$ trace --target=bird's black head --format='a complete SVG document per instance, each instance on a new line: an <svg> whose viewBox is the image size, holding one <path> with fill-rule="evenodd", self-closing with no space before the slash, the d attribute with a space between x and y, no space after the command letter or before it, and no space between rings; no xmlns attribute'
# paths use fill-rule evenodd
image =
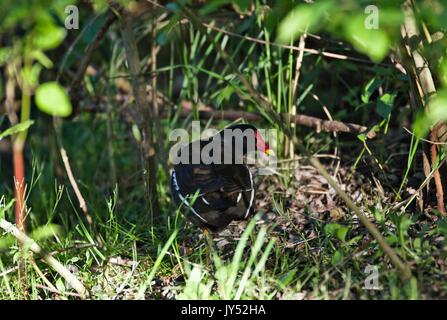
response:
<svg viewBox="0 0 447 320"><path fill-rule="evenodd" d="M242 147L242 152L245 156L248 152L256 151L260 151L267 154L270 154L269 144L265 142L264 138L261 133L257 128L252 125L248 124L237 124L224 129L220 133L221 137L225 140L231 140L232 147L237 148L238 146Z"/></svg>

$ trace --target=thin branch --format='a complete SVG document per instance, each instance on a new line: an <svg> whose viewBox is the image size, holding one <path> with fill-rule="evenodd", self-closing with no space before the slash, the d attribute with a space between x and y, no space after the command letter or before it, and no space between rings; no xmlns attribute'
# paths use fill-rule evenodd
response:
<svg viewBox="0 0 447 320"><path fill-rule="evenodd" d="M62 292L52 287L48 287L43 285L37 284L36 283L36 288L42 289L59 295L65 295L77 297L82 298L84 297L82 295L71 292Z"/></svg>
<svg viewBox="0 0 447 320"><path fill-rule="evenodd" d="M437 142L435 141L422 138L418 138L422 141L432 144L437 145L442 145L440 146L445 145L443 146L447 145L447 142ZM402 128L408 133L415 137L417 136L412 132L412 131L405 127Z"/></svg>
<svg viewBox="0 0 447 320"><path fill-rule="evenodd" d="M293 123L304 126L313 128L317 130L317 132L321 131L336 132L342 132L356 134L366 133L367 137L370 139L374 138L377 134L373 131L368 131L367 127L356 124L332 120L326 120L302 114L296 115L279 114L282 122L288 120ZM244 119L247 121L256 121L265 120L261 113L240 111L217 111L208 106L197 109L199 118L204 119L216 118L214 119L233 121L240 119ZM193 109L192 102L184 100L180 105L181 106L180 117L184 118L190 116Z"/></svg>
<svg viewBox="0 0 447 320"><path fill-rule="evenodd" d="M79 203L79 205L83 212L86 216L87 222L91 225L93 222L92 218L88 212L86 202L82 195L80 191L77 183L74 177L68 158L66 151L63 147L60 147L60 152L62 159L64 165L70 182L74 190L74 191Z"/></svg>
<svg viewBox="0 0 447 320"><path fill-rule="evenodd" d="M304 51L306 39L307 34L305 32L300 38L299 45L300 51L298 52L298 56L296 60L295 71L295 76L293 80L292 87L290 113L291 117L296 117L297 111L296 99L298 91L298 84L301 72L301 69L304 56ZM288 137L286 140L286 145L289 149L290 158L293 159L295 155L295 149L292 141L288 141ZM291 129L295 128L295 123L291 123Z"/></svg>
<svg viewBox="0 0 447 320"><path fill-rule="evenodd" d="M88 223L92 228L95 234L95 237L100 247L104 245L104 244L93 222L92 216L89 214L86 202L82 194L74 177L69 161L65 148L61 144L60 148L60 152L65 169L71 185L74 191L80 207L85 216Z"/></svg>
<svg viewBox="0 0 447 320"><path fill-rule="evenodd" d="M58 291L56 287L52 284L39 268L34 260L35 259L30 259L31 264L33 268L39 276L46 284L48 287L56 291Z"/></svg>
<svg viewBox="0 0 447 320"><path fill-rule="evenodd" d="M70 286L76 290L81 296L81 298L84 298L89 295L83 284L65 267L58 261L53 257L47 253L32 239L22 232L14 225L4 219L0 219L0 228L14 236L23 246L42 258L45 262L64 278Z"/></svg>

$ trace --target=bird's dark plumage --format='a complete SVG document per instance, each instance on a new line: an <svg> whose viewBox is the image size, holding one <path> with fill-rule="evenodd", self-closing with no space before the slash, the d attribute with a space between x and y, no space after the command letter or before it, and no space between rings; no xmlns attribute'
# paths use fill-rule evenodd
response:
<svg viewBox="0 0 447 320"><path fill-rule="evenodd" d="M233 220L244 220L254 213L254 206L256 191L252 174L246 165L234 158L236 146L233 141L222 139L221 143L222 149L222 159L226 153L233 152L233 163L204 163L203 161L193 164L189 161L175 165L171 175L171 189L175 203L183 206L187 217L193 224L210 229L212 231L218 231L224 228ZM258 141L251 147L244 143L239 147L242 147L241 154L260 149L265 152L268 146L253 126L247 125L239 125L228 128L232 130L238 129L243 132L250 129ZM189 159L191 161L192 145L197 142L199 147L197 150L201 150L211 142L216 136L207 141L203 140L193 142L185 147L191 151ZM223 130L218 135L223 136ZM256 150L248 150L253 147Z"/></svg>

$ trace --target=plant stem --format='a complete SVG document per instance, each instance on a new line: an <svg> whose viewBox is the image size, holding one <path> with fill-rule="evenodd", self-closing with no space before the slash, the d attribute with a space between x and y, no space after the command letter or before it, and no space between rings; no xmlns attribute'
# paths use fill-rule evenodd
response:
<svg viewBox="0 0 447 320"><path fill-rule="evenodd" d="M151 222L152 224L154 218L159 216L159 204L157 192L157 176L156 171L157 169L153 136L153 122L154 116L153 111L149 106L147 102L148 101L145 89L138 77L139 70L141 65L136 42L132 29L131 22L132 18L124 9L120 17L122 33L129 69L132 81L132 89L134 93L136 105L141 116L142 120L143 139L140 145L143 163L143 181L145 186L146 196Z"/></svg>

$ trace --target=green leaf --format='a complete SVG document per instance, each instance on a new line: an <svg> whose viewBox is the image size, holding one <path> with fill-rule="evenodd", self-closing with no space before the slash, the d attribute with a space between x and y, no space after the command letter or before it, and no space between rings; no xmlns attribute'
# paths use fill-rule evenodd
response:
<svg viewBox="0 0 447 320"><path fill-rule="evenodd" d="M377 102L377 111L380 116L384 119L387 119L392 110L393 104L394 104L395 94L391 94L387 93L383 95L382 95Z"/></svg>
<svg viewBox="0 0 447 320"><path fill-rule="evenodd" d="M278 28L277 39L278 42L289 44L292 41L296 39L307 30L310 32L314 32L323 26L324 14L332 8L332 3L328 1L320 1L313 4L304 4L296 6L281 22Z"/></svg>
<svg viewBox="0 0 447 320"><path fill-rule="evenodd" d="M235 92L234 87L230 85L228 85L219 92L217 92L217 96L216 99L217 105L221 105L223 101L229 101L229 100L234 92Z"/></svg>
<svg viewBox="0 0 447 320"><path fill-rule="evenodd" d="M377 89L381 85L383 81L375 77L373 77L367 84L363 89L363 91L361 97L362 102L366 104L367 103L368 103L371 96Z"/></svg>
<svg viewBox="0 0 447 320"><path fill-rule="evenodd" d="M429 100L428 104L425 109L419 112L413 125L413 132L417 137L422 138L426 136L430 130L432 126L440 121L447 121L447 90L444 90L440 92L434 97Z"/></svg>
<svg viewBox="0 0 447 320"><path fill-rule="evenodd" d="M0 249L3 250L7 250L11 248L16 242L16 238L13 236L8 234L6 235L1 237L0 240Z"/></svg>
<svg viewBox="0 0 447 320"><path fill-rule="evenodd" d="M72 111L72 106L68 96L64 89L61 85L56 82L47 82L42 84L37 88L35 97L35 101L39 109L44 112L50 115L62 117L65 117L70 115Z"/></svg>
<svg viewBox="0 0 447 320"><path fill-rule="evenodd" d="M446 220L442 218L443 219L439 219L437 225L437 229L438 233L443 235L443 236L447 238L447 222Z"/></svg>
<svg viewBox="0 0 447 320"><path fill-rule="evenodd" d="M357 137L360 141L365 142L367 138L367 135L364 133L360 133L362 134L358 134Z"/></svg>
<svg viewBox="0 0 447 320"><path fill-rule="evenodd" d="M346 238L347 232L349 231L349 227L340 225L341 224L334 223L330 223L326 225L324 229L327 235L328 234L334 236L335 236L340 240L344 242Z"/></svg>
<svg viewBox="0 0 447 320"><path fill-rule="evenodd" d="M240 13L242 13L248 10L252 2L251 0L233 0L235 6L237 11Z"/></svg>
<svg viewBox="0 0 447 320"><path fill-rule="evenodd" d="M402 234L406 234L408 230L412 223L412 221L410 217L403 215L400 220L398 225L399 231Z"/></svg>
<svg viewBox="0 0 447 320"><path fill-rule="evenodd" d="M15 201L13 198L9 203L5 205L5 199L2 195L2 198L0 198L0 219L3 219L5 215L5 211L6 212L11 208Z"/></svg>
<svg viewBox="0 0 447 320"><path fill-rule="evenodd" d="M345 28L345 37L358 51L367 55L376 63L382 61L388 53L390 46L390 41L387 34L381 28L377 29L367 29L364 24L365 19L363 15L358 15L347 20Z"/></svg>
<svg viewBox="0 0 447 320"><path fill-rule="evenodd" d="M28 120L24 122L22 122L20 123L11 127L0 133L0 140L7 136L12 135L26 130L35 122L32 120Z"/></svg>
<svg viewBox="0 0 447 320"><path fill-rule="evenodd" d="M340 226L340 227L337 231L336 235L340 240L344 242L348 231L349 231L349 227L344 226Z"/></svg>
<svg viewBox="0 0 447 320"><path fill-rule="evenodd" d="M445 86L447 86L447 58L445 58L443 62L441 64L439 70L439 77L444 85Z"/></svg>
<svg viewBox="0 0 447 320"><path fill-rule="evenodd" d="M58 278L58 281L57 279L55 286L56 284L56 287L59 291L64 292L66 291L63 279L62 278Z"/></svg>
<svg viewBox="0 0 447 320"><path fill-rule="evenodd" d="M40 16L34 29L32 35L32 39L34 47L38 49L45 50L49 50L58 47L66 36L66 32L65 28L54 25L53 18L48 14Z"/></svg>
<svg viewBox="0 0 447 320"><path fill-rule="evenodd" d="M332 265L337 265L342 261L344 257L343 253L339 250L337 250L334 254L331 261Z"/></svg>
<svg viewBox="0 0 447 320"><path fill-rule="evenodd" d="M216 11L217 10L221 7L230 3L230 0L214 0L210 1L199 10L199 14L204 16Z"/></svg>
<svg viewBox="0 0 447 320"><path fill-rule="evenodd" d="M48 69L53 67L53 62L40 50L34 50L31 55L36 60L46 68Z"/></svg>
<svg viewBox="0 0 447 320"><path fill-rule="evenodd" d="M32 231L31 238L37 241L43 239L48 238L61 233L62 231L61 227L55 224L50 224L43 226L39 227Z"/></svg>
<svg viewBox="0 0 447 320"><path fill-rule="evenodd" d="M132 133L136 141L141 142L141 138L142 139L140 131L137 125L135 124L133 124L132 127Z"/></svg>

